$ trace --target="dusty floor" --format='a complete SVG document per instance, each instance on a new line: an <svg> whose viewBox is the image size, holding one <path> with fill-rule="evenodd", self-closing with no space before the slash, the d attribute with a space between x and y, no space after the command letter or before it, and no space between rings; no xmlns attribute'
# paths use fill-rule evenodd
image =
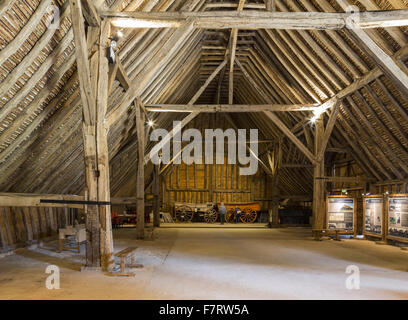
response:
<svg viewBox="0 0 408 320"><path fill-rule="evenodd" d="M116 251L132 245L138 245L137 262L144 265L144 269L137 269L135 278L112 278L99 273L79 272L84 255L67 252L55 253L56 243L49 243L38 249L23 249L16 254L0 258L0 299L224 299L408 299L408 252L392 246L380 246L369 241L355 240L314 242L308 229L273 229L163 228L158 231L158 238L154 241L142 241L132 240L134 229L114 231ZM61 267L60 290L49 290L45 288L46 273L45 269L50 263ZM361 290L347 290L345 285L348 275L345 271L348 265L356 265L360 268Z"/></svg>

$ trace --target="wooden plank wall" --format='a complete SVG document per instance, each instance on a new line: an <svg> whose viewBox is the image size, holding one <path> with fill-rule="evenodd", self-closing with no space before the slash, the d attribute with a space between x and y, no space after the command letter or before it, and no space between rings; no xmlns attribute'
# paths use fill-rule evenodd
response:
<svg viewBox="0 0 408 320"><path fill-rule="evenodd" d="M164 210L171 211L174 206L174 202L201 203L212 202L216 203L223 202L241 202L256 201L260 202L263 210L267 210L270 208L271 188L267 188L272 182L268 176L259 168L257 174L252 176L241 176L239 173L239 166L227 164L225 160L225 164L197 164L187 165L183 163L179 165L173 165L168 174L163 177L162 186L162 201Z"/></svg>
<svg viewBox="0 0 408 320"><path fill-rule="evenodd" d="M0 252L2 253L14 250L15 248L28 246L35 243L39 240L57 235L59 228L64 228L68 225L73 225L77 213L77 209L67 208L37 207L0 207Z"/></svg>

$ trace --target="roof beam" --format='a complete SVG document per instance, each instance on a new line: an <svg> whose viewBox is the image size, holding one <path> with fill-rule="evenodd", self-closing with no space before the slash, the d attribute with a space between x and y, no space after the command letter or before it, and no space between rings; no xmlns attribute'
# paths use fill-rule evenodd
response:
<svg viewBox="0 0 408 320"><path fill-rule="evenodd" d="M189 115L182 119L179 126L173 128L166 136L161 139L159 143L156 144L150 152L145 155L144 160L145 165L149 162L151 154L156 152L162 149L166 144L170 142L174 135L178 133L191 121L197 116L199 115L199 112L193 112L189 114Z"/></svg>
<svg viewBox="0 0 408 320"><path fill-rule="evenodd" d="M323 136L321 144L320 149L317 156L317 162L322 161L326 150L326 148L332 133L335 126L336 121L339 114L340 109L340 105L339 101L337 101L333 108L332 112L331 113L325 130Z"/></svg>
<svg viewBox="0 0 408 320"><path fill-rule="evenodd" d="M317 164L316 158L308 148L303 144L279 118L277 115L271 112L267 111L268 112L264 112L264 113L269 119L273 121L278 128L288 137L313 164Z"/></svg>
<svg viewBox="0 0 408 320"><path fill-rule="evenodd" d="M85 28L81 3L76 0L69 0L70 4L73 30L76 47L75 53L77 65L81 96L83 108L84 122L88 125L94 124L95 120L95 95L91 81L91 76L90 65L88 59L88 49L85 31Z"/></svg>
<svg viewBox="0 0 408 320"><path fill-rule="evenodd" d="M115 62L118 66L118 69L116 75L117 80L118 80L125 91L129 90L130 86L131 86L131 82L119 58L118 56Z"/></svg>
<svg viewBox="0 0 408 320"><path fill-rule="evenodd" d="M92 0L81 0L83 12L85 18L88 24L88 25L96 27L100 26L101 22L101 20L93 3Z"/></svg>
<svg viewBox="0 0 408 320"><path fill-rule="evenodd" d="M401 68L398 64L399 62L389 55L363 30L362 31L361 25L358 21L360 14L355 18L351 17L349 21L352 21L353 27L349 28L351 35L355 38L356 42L362 46L376 62L381 70L392 79L395 84L402 90L408 91L408 76ZM348 8L349 4L347 0L337 0L337 1L344 11ZM406 13L406 21L408 16L408 13Z"/></svg>
<svg viewBox="0 0 408 320"><path fill-rule="evenodd" d="M0 193L0 201L2 206L23 207L55 207L78 208L82 208L85 206L83 204L63 203L57 203L60 201L64 201L68 202L73 201L86 201L84 196L67 195L45 194L16 193ZM42 203L41 200L50 200L57 201L54 203Z"/></svg>
<svg viewBox="0 0 408 320"><path fill-rule="evenodd" d="M187 107L191 107L198 99L204 91L217 75L225 66L227 64L227 60L224 60L215 70L207 79L203 85L196 93L190 101ZM191 112L196 110L193 109Z"/></svg>
<svg viewBox="0 0 408 320"><path fill-rule="evenodd" d="M255 153L246 143L246 147L250 154L257 159L261 166L267 174L273 176L273 174L270 168L258 157L257 153ZM237 125L234 122L230 115L226 114L225 117L226 119L233 128L234 129L237 131L238 129Z"/></svg>
<svg viewBox="0 0 408 320"><path fill-rule="evenodd" d="M221 8L236 8L240 5L238 3L224 2L218 2L216 3L211 3L205 4L204 11L208 10L206 9ZM265 9L265 4L259 3L250 3L248 4L244 4L244 8L247 9Z"/></svg>
<svg viewBox="0 0 408 320"><path fill-rule="evenodd" d="M159 150L163 148L165 144L169 143L173 136L179 132L185 126L196 117L201 113L198 111L192 111L188 116L183 119L178 127L172 129L152 150L152 151L145 155L144 161L145 165L150 159L150 155L153 150ZM228 60L224 60L208 78L204 84L196 93L188 103L187 107L191 107L198 99L211 82L226 64ZM145 109L148 110L148 108ZM183 111L186 112L188 111Z"/></svg>
<svg viewBox="0 0 408 320"><path fill-rule="evenodd" d="M173 34L163 46L159 52L153 57L145 67L142 72L137 75L135 79L133 79L130 88L125 93L116 107L111 110L106 119L108 128L121 118L123 114L125 114L128 107L142 92L146 85L154 78L156 74L163 70L166 65L173 56L174 54L181 46L190 34L193 29L193 23L189 19L185 24L175 32Z"/></svg>
<svg viewBox="0 0 408 320"><path fill-rule="evenodd" d="M130 28L179 28L183 26L189 18L192 22L193 28L216 29L286 29L309 30L315 29L322 30L337 30L345 28L347 20L353 13L302 12L277 12L255 11L245 11L241 12L235 11L186 12L144 12L136 11L124 12L106 11L101 13L101 17L110 18L112 23L115 27ZM356 26L362 29L386 27L408 26L408 9L404 10L370 11L361 12Z"/></svg>
<svg viewBox="0 0 408 320"><path fill-rule="evenodd" d="M229 104L233 104L234 82L234 64L237 46L238 33L238 29L235 28L231 30L230 42L231 50L230 64L229 75ZM244 6L246 0L239 0L237 11L242 13Z"/></svg>
<svg viewBox="0 0 408 320"><path fill-rule="evenodd" d="M19 49L21 48L23 44L35 29L40 22L46 12L51 4L51 0L44 0L46 1L41 1L35 11L32 15L27 23L23 27L16 36L12 39L10 43L6 46L0 50L0 66L12 55Z"/></svg>
<svg viewBox="0 0 408 320"><path fill-rule="evenodd" d="M316 177L317 180L324 180L325 182L329 182L348 183L357 183L355 184L366 182L374 182L378 181L374 178L358 177L341 177L333 176L329 177L325 176L323 177Z"/></svg>
<svg viewBox="0 0 408 320"><path fill-rule="evenodd" d="M251 112L261 112L266 111L281 112L304 111L313 111L319 108L316 104L295 104L291 105L277 104L265 104L261 105L251 104L205 104L201 105L171 104L150 104L146 106L146 110L150 112L194 112L196 111L206 113L215 113L219 112L232 113L240 112L244 113Z"/></svg>
<svg viewBox="0 0 408 320"><path fill-rule="evenodd" d="M262 111L269 119L273 121L278 128L288 137L313 164L317 164L316 158L309 149L305 146L279 118L277 115L269 111ZM237 60L235 60L249 81L254 87L256 90L266 101L271 102L271 100L265 92L257 85L255 81L248 73L245 69L243 65Z"/></svg>
<svg viewBox="0 0 408 320"><path fill-rule="evenodd" d="M336 100L340 100L346 97L360 89L364 87L370 83L377 80L378 82L378 78L384 74L378 66L368 72L363 76L361 78L357 79L349 85L340 91L334 96L324 102L324 104L330 104L328 103L334 104ZM408 45L399 50L393 55L393 59L398 60L404 57L405 52L408 52ZM393 104L396 105L396 103Z"/></svg>

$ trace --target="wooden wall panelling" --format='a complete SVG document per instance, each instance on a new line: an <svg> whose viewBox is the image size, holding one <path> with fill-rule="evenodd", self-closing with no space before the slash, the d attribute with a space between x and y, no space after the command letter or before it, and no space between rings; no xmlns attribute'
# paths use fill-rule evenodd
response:
<svg viewBox="0 0 408 320"><path fill-rule="evenodd" d="M22 208L18 207L19 208L13 208L16 228L16 232L19 245L23 246L27 244L27 237L25 225L24 223L23 216Z"/></svg>
<svg viewBox="0 0 408 320"><path fill-rule="evenodd" d="M28 206L21 209L23 215L23 219L27 237L27 241L28 243L32 243L35 239L33 234L33 230L31 218Z"/></svg>
<svg viewBox="0 0 408 320"><path fill-rule="evenodd" d="M39 209L38 207L38 212L40 224L40 235L41 237L45 237L47 234L47 224L46 219L45 208L41 207Z"/></svg>
<svg viewBox="0 0 408 320"><path fill-rule="evenodd" d="M29 207L29 214L31 219L33 235L33 238L37 240L40 238L40 226L38 214L38 208L36 207Z"/></svg>
<svg viewBox="0 0 408 320"><path fill-rule="evenodd" d="M12 242L10 233L7 227L7 216L6 211L4 207L0 207L0 231L1 243L1 247L3 250L8 248L8 247Z"/></svg>
<svg viewBox="0 0 408 320"><path fill-rule="evenodd" d="M8 227L8 230L10 238L12 244L16 244L17 243L17 239L15 229L15 225L13 222L13 215L10 207L5 207L6 213L7 222L6 226Z"/></svg>

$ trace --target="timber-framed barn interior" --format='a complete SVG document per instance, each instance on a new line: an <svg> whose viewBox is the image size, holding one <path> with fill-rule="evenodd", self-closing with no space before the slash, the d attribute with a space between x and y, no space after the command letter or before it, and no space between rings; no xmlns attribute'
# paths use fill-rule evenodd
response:
<svg viewBox="0 0 408 320"><path fill-rule="evenodd" d="M0 13L0 299L408 299L408 0L1 0ZM209 132L222 134L221 139L205 140ZM347 281L356 275L365 281ZM194 156L206 154L199 162ZM199 136L205 141L192 141Z"/></svg>

